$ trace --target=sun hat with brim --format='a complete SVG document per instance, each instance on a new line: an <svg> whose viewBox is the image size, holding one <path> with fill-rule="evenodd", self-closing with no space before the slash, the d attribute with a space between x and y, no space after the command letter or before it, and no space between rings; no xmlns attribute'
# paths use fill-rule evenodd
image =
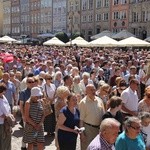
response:
<svg viewBox="0 0 150 150"><path fill-rule="evenodd" d="M31 90L31 96L42 96L43 94L40 88L38 87L33 87Z"/></svg>

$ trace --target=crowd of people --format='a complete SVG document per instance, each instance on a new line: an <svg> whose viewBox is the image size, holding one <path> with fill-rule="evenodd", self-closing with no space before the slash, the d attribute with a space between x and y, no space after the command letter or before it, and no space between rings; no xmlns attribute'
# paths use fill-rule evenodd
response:
<svg viewBox="0 0 150 150"><path fill-rule="evenodd" d="M81 48L76 46L70 47L21 46L17 45L0 45L0 53L9 53L13 55L13 61L5 61L1 57L0 70L0 150L11 150L11 130L8 134L5 129L5 121L8 115L13 114L16 118L16 111L20 110L21 114L21 119L19 123L23 126L23 133L21 146L21 150L33 150L35 144L39 150L44 150L45 137L44 139L45 132L49 136L55 136L55 143L57 150L76 150L77 137L80 136L81 150L150 150L150 52L146 49L128 49L124 51L120 49ZM45 99L51 109L51 113L46 114L45 107Z"/></svg>

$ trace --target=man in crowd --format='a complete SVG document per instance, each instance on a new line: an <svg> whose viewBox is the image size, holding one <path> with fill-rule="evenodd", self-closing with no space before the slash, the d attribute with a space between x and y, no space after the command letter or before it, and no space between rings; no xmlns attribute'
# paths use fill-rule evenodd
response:
<svg viewBox="0 0 150 150"><path fill-rule="evenodd" d="M1 81L0 82L2 82L6 85L7 89L5 93L5 96L7 99L11 108L12 111L12 109L14 104L15 106L17 101L15 96L16 88L13 82L10 81L10 77L9 73L4 73Z"/></svg>
<svg viewBox="0 0 150 150"><path fill-rule="evenodd" d="M138 80L134 79L131 79L129 83L129 87L122 92L121 97L123 101L122 108L122 112L123 110L124 117L129 116L135 116L137 115L138 107L138 101L139 101L137 93L139 83Z"/></svg>
<svg viewBox="0 0 150 150"><path fill-rule="evenodd" d="M118 121L113 118L107 118L105 119L101 122L99 134L95 137L88 147L87 150L113 150L114 148L114 144L118 135L120 124Z"/></svg>
<svg viewBox="0 0 150 150"><path fill-rule="evenodd" d="M99 126L101 122L102 114L103 116L105 109L104 111L104 106L102 100L96 96L95 95L96 90L93 84L88 84L86 87L86 94L87 94L81 101L79 105L80 115L80 127L85 127L85 132L81 133L81 150L86 150L88 146L90 143L98 133L99 131Z"/></svg>

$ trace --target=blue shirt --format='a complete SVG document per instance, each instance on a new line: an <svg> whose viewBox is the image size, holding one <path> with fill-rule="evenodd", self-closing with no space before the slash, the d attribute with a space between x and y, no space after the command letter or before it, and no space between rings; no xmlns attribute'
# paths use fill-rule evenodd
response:
<svg viewBox="0 0 150 150"><path fill-rule="evenodd" d="M6 99L7 99L9 104L12 105L13 103L13 94L15 94L16 90L16 88L13 82L9 81L6 83L2 80L0 81L1 83L5 83L5 84L7 88L7 91L6 89L4 96L5 94Z"/></svg>
<svg viewBox="0 0 150 150"><path fill-rule="evenodd" d="M144 150L146 149L144 141L142 136L141 135L140 133L135 139L131 139L126 135L125 131L121 133L118 137L115 144L115 149L118 150Z"/></svg>
<svg viewBox="0 0 150 150"><path fill-rule="evenodd" d="M23 101L24 105L26 101L30 98L31 94L31 89L27 88L26 89L20 92L19 95L19 100L22 101Z"/></svg>

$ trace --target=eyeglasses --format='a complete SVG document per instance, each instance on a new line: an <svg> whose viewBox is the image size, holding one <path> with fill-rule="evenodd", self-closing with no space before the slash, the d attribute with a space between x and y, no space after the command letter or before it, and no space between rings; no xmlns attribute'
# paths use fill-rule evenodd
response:
<svg viewBox="0 0 150 150"><path fill-rule="evenodd" d="M103 90L104 92L109 93L109 90Z"/></svg>
<svg viewBox="0 0 150 150"><path fill-rule="evenodd" d="M28 83L34 83L34 81L28 81Z"/></svg>
<svg viewBox="0 0 150 150"><path fill-rule="evenodd" d="M140 130L141 128L141 126L135 127L134 127L130 125L130 127L134 129L135 130Z"/></svg>
<svg viewBox="0 0 150 150"><path fill-rule="evenodd" d="M138 86L140 84L135 82L134 84L136 84Z"/></svg>
<svg viewBox="0 0 150 150"><path fill-rule="evenodd" d="M53 80L51 78L47 78L46 80Z"/></svg>

